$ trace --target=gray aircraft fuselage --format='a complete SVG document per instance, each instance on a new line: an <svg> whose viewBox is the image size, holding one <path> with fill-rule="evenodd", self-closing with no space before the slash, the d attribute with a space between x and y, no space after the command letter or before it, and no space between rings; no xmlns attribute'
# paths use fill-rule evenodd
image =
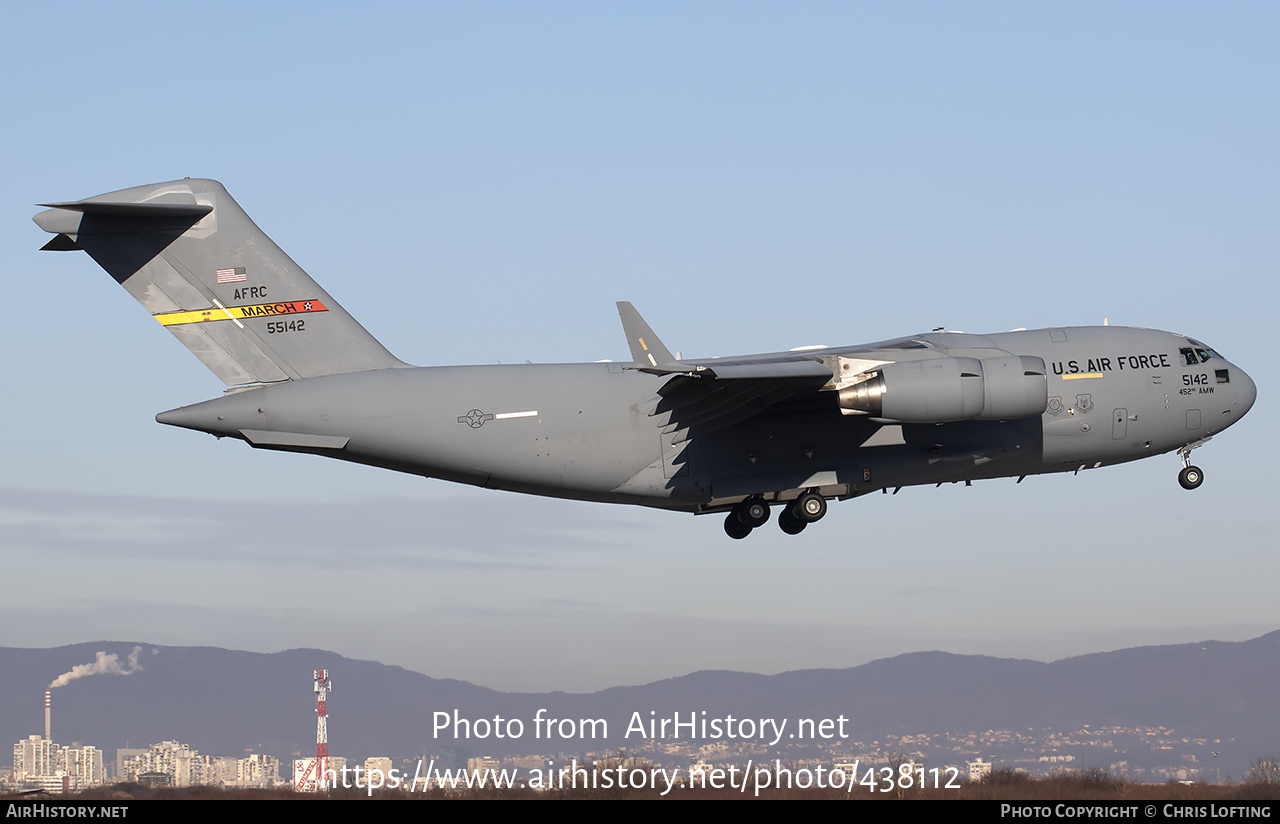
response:
<svg viewBox="0 0 1280 824"><path fill-rule="evenodd" d="M183 179L53 205L34 220L54 236L46 250L84 250L230 388L218 399L160 413L159 422L243 440L257 448L303 452L463 483L524 493L696 512L727 512L725 532L740 539L767 520L776 505L780 528L793 535L825 515L827 502L905 486L1071 471L1120 463L1176 450L1182 457L1181 485L1192 490L1204 480L1188 453L1245 415L1257 398L1250 376L1195 339L1167 332L1123 327L1071 327L981 335L936 332L871 344L702 360L674 357L630 303L617 304L633 360L619 363L412 367L394 357L261 231L217 181Z"/></svg>
<svg viewBox="0 0 1280 824"><path fill-rule="evenodd" d="M608 363L431 367L348 373L253 389L158 415L161 422L248 440L258 446L311 452L415 474L515 492L701 512L727 508L747 494L786 494L814 486L840 498L889 487L1068 471L1120 463L1174 450L1222 431L1251 407L1257 392L1245 372L1217 357L1193 366L1179 363L1179 349L1206 348L1168 332L1118 327L1085 327L979 335L929 334L902 340L938 344L946 349L904 350L908 353L984 353L995 349L1042 358L1050 369L1051 394L1044 414L1016 420L897 423L839 413L833 393L820 393L801 409L780 404L738 423L665 449L661 432L670 416L653 415L665 378ZM813 353L830 358L847 352L868 360L900 360L905 352L854 347ZM293 443L274 443L269 431L299 436Z"/></svg>

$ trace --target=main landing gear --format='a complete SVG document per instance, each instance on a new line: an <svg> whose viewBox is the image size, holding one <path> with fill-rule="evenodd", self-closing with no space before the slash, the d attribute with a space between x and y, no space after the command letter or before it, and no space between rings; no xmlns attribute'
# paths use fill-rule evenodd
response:
<svg viewBox="0 0 1280 824"><path fill-rule="evenodd" d="M761 526L767 522L770 514L769 504L760 496L752 496L743 500L728 513L724 525L726 533L734 539L741 539L750 534L755 527Z"/></svg>
<svg viewBox="0 0 1280 824"><path fill-rule="evenodd" d="M1210 438L1206 438L1185 446L1177 451L1182 461L1183 467L1178 476L1178 482L1185 490L1194 490L1202 484L1204 479L1203 471L1198 467L1191 465L1190 458L1190 452L1207 442Z"/></svg>
<svg viewBox="0 0 1280 824"><path fill-rule="evenodd" d="M823 497L814 492L806 492L794 501L782 507L778 517L778 523L783 532L790 535L798 534L810 523L818 521L827 513L827 503ZM769 517L769 504L762 496L753 496L743 500L727 514L724 524L725 531L731 538L741 539L750 534L754 528L765 524Z"/></svg>

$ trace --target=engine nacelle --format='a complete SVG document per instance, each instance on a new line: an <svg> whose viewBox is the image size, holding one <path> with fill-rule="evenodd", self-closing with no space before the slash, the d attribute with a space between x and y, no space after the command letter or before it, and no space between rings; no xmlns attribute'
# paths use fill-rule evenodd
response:
<svg viewBox="0 0 1280 824"><path fill-rule="evenodd" d="M966 420L996 420L1029 417L1044 414L1047 404L1047 372L1042 359L1028 355L989 358L948 357L891 363L863 375L866 379L838 390L838 402L843 414L864 414L907 423L937 423Z"/></svg>

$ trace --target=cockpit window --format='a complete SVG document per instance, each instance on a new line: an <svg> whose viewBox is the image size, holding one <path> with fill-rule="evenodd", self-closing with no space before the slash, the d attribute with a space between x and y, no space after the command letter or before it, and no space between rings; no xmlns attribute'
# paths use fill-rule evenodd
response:
<svg viewBox="0 0 1280 824"><path fill-rule="evenodd" d="M1220 355L1210 348L1204 346L1201 343L1193 348L1189 347L1180 348L1180 359L1183 366L1196 366L1207 362L1213 358L1222 359Z"/></svg>
<svg viewBox="0 0 1280 824"><path fill-rule="evenodd" d="M1207 348L1196 348L1195 351L1201 363L1205 363L1212 358L1222 359L1214 350Z"/></svg>

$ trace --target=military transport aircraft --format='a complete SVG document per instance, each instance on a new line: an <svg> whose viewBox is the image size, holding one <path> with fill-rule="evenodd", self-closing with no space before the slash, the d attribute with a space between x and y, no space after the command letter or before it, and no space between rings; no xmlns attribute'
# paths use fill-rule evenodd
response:
<svg viewBox="0 0 1280 824"><path fill-rule="evenodd" d="M85 251L229 387L221 397L157 414L158 422L242 440L257 448L309 453L462 483L554 497L640 505L698 513L726 512L725 532L739 539L766 523L774 506L781 530L794 535L824 517L828 502L909 486L1080 470L1176 451L1182 457L1181 486L1194 490L1204 478L1188 454L1247 413L1257 391L1248 374L1196 339L1163 331L1105 326L1023 330L987 335L936 332L869 344L727 358L689 359L674 356L629 302L617 304L633 361L629 363L412 367L395 358L258 228L218 182L188 178L50 205L34 221L55 236L44 249Z"/></svg>

